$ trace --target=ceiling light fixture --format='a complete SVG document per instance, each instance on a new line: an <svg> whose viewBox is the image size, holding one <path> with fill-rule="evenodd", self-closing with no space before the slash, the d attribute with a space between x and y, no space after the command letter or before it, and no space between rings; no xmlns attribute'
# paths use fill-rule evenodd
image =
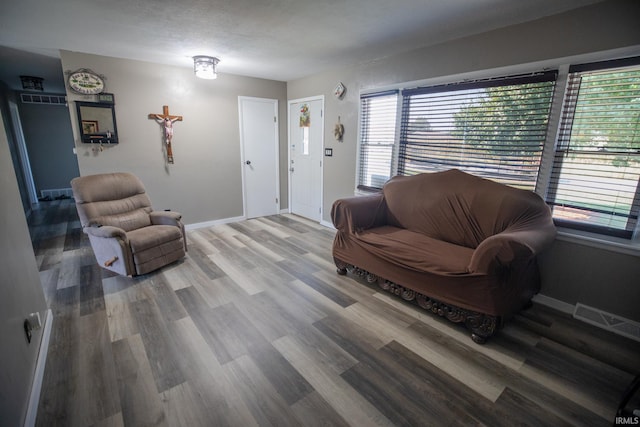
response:
<svg viewBox="0 0 640 427"><path fill-rule="evenodd" d="M219 62L219 58L208 56L200 55L193 57L194 63L194 70L195 74L198 78L209 79L217 79L217 71L216 67Z"/></svg>
<svg viewBox="0 0 640 427"><path fill-rule="evenodd" d="M21 75L20 77L22 84L24 90L30 90L43 91L43 78L31 76Z"/></svg>

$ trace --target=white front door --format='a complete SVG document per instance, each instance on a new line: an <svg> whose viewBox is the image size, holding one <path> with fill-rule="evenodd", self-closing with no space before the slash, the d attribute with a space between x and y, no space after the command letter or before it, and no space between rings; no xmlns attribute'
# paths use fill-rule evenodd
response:
<svg viewBox="0 0 640 427"><path fill-rule="evenodd" d="M244 217L251 218L277 214L279 210L278 143L278 101L274 99L239 97L240 136L242 151L244 207Z"/></svg>
<svg viewBox="0 0 640 427"><path fill-rule="evenodd" d="M290 149L289 168L291 199L291 212L298 215L320 222L322 211L322 188L323 132L324 126L323 107L324 101L322 97L289 101L289 145Z"/></svg>

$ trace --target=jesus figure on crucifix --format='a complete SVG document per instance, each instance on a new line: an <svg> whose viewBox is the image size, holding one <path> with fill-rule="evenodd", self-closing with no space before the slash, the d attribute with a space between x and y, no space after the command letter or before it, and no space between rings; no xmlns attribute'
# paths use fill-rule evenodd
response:
<svg viewBox="0 0 640 427"><path fill-rule="evenodd" d="M168 117L164 118L157 114L155 115L157 120L159 124L160 123L164 124L164 129L165 137L167 144L170 144L173 136L173 122L177 121L178 119L177 117L172 119Z"/></svg>
<svg viewBox="0 0 640 427"><path fill-rule="evenodd" d="M155 119L159 123L163 125L164 130L164 134L166 146L167 162L170 164L174 164L171 144L173 136L173 123L176 121L182 121L182 116L169 115L169 107L165 105L163 108L163 114L156 114L152 113L148 115L148 119Z"/></svg>

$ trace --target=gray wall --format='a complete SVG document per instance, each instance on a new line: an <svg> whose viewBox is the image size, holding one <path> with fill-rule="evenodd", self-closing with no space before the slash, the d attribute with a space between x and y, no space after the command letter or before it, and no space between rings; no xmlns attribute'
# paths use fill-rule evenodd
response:
<svg viewBox="0 0 640 427"><path fill-rule="evenodd" d="M543 283L542 294L572 304L580 303L640 322L640 252L633 255L615 252L569 241L557 240L552 248L541 256L540 264Z"/></svg>
<svg viewBox="0 0 640 427"><path fill-rule="evenodd" d="M44 105L19 103L20 116L37 194L39 198L41 190L52 189L69 188L71 179L80 175L76 156L73 152L74 142L68 110L64 105Z"/></svg>
<svg viewBox="0 0 640 427"><path fill-rule="evenodd" d="M177 67L62 51L61 56L64 71L88 68L106 77L106 91L114 94L119 144L100 151L94 145L80 143L79 138L74 100L92 101L89 97L68 92L69 106L81 175L119 171L131 172L139 176L144 183L156 209L172 209L181 212L187 224L241 216L243 212L241 154L239 134L238 96L247 96L279 100L281 163L286 177L286 83L224 74L220 74L217 80L205 80L196 78L191 67ZM172 145L175 164L166 166L162 148L162 128L156 121L148 118L149 113L162 113L162 105L169 105L171 115L183 115L183 121L175 123ZM286 208L286 180L281 180L281 206Z"/></svg>
<svg viewBox="0 0 640 427"><path fill-rule="evenodd" d="M33 340L28 345L23 328L23 321L31 312L40 312L43 322L45 318L46 305L34 254L23 210L14 169L11 160L7 135L4 124L0 121L0 197L2 201L0 205L0 290L0 335L2 342L0 349L0 424L16 426L22 425L27 408L39 346L42 338L42 330L35 331ZM3 104L5 99L1 95Z"/></svg>
<svg viewBox="0 0 640 427"><path fill-rule="evenodd" d="M288 100L325 94L325 147L333 148L333 157L325 157L325 169L323 187L323 220L330 221L329 214L333 201L341 197L352 195L355 187L355 171L357 148L358 104L361 91L396 85L401 83L440 78L445 81L453 76L489 70L488 75L499 76L503 69L529 71L546 66L555 67L576 60L606 59L606 55L597 52L609 51L609 55L622 54L640 54L640 26L637 21L640 11L640 2L633 0L615 0L599 3L569 12L400 54L380 60L332 70L287 83ZM558 241L541 263L543 275L543 294L571 304L581 302L622 316L640 321L640 287L630 282L637 277L640 258L566 242ZM345 127L344 143L334 141L332 131L339 115ZM336 100L331 93L340 80L348 88L344 100ZM600 267L599 274L586 274L581 264L596 261Z"/></svg>

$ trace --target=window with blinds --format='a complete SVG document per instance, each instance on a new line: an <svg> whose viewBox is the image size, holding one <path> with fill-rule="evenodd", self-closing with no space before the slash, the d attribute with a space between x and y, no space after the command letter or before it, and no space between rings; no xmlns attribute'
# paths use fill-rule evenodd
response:
<svg viewBox="0 0 640 427"><path fill-rule="evenodd" d="M404 90L398 160L398 173L404 175L439 171L455 168L516 187L534 190L548 128L548 123L557 72L546 72L537 74Z"/></svg>
<svg viewBox="0 0 640 427"><path fill-rule="evenodd" d="M637 223L640 202L640 57L621 60L579 65L570 68L547 200L552 207L555 221L560 225L631 239Z"/></svg>
<svg viewBox="0 0 640 427"><path fill-rule="evenodd" d="M371 190L381 188L386 181L391 178L395 149L398 91L388 91L361 96L360 139L358 182L358 189Z"/></svg>

